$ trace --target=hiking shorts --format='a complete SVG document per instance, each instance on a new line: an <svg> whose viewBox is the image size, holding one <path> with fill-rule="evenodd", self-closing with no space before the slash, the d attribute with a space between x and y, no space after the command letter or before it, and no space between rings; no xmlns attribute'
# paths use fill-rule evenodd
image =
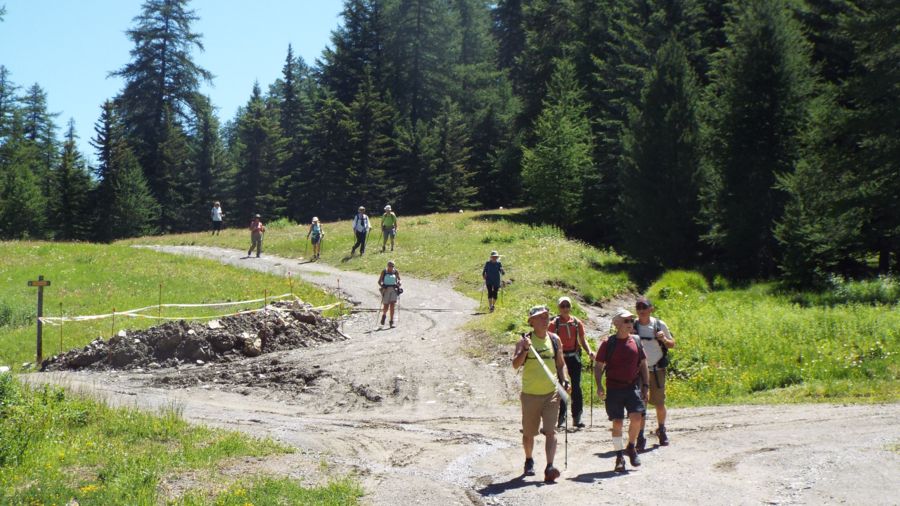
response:
<svg viewBox="0 0 900 506"><path fill-rule="evenodd" d="M396 303L398 299L398 295L396 287L391 286L386 286L381 289L382 300L382 304L385 305Z"/></svg>
<svg viewBox="0 0 900 506"><path fill-rule="evenodd" d="M212 227L214 231L220 231L222 228L222 221L220 220L213 220L212 223Z"/></svg>
<svg viewBox="0 0 900 506"><path fill-rule="evenodd" d="M666 399L665 387L666 383L666 368L659 368L654 371L650 370L649 377L650 381L649 392L649 403L655 406L664 404Z"/></svg>
<svg viewBox="0 0 900 506"><path fill-rule="evenodd" d="M321 240L321 235L312 235L311 238L311 242L313 245L317 245Z"/></svg>
<svg viewBox="0 0 900 506"><path fill-rule="evenodd" d="M554 434L559 412L559 404L560 400L557 392L554 391L548 394L540 395L521 393L520 398L522 410L522 423L523 435L533 437L540 434L541 425L543 425L545 435Z"/></svg>
<svg viewBox="0 0 900 506"><path fill-rule="evenodd" d="M386 238L391 237L395 237L396 233L396 230L392 227L382 227L383 236Z"/></svg>
<svg viewBox="0 0 900 506"><path fill-rule="evenodd" d="M635 386L634 388L618 389L612 389L607 391L605 402L605 407L609 420L619 420L625 418L625 411L629 414L634 413L644 413L646 409L645 405L640 395L640 387Z"/></svg>
<svg viewBox="0 0 900 506"><path fill-rule="evenodd" d="M498 297L499 289L500 289L499 285L486 284L486 286L488 294L488 298L493 299L497 299Z"/></svg>

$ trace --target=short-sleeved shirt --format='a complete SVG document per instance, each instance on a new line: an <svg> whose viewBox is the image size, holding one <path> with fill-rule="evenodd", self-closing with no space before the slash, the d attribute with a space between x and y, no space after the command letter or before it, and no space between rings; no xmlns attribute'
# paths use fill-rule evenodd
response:
<svg viewBox="0 0 900 506"><path fill-rule="evenodd" d="M545 395L555 391L555 384L548 378L546 373L541 366L533 352L529 350L523 367L522 388L522 393L534 395ZM553 346L549 333L542 339L536 336L532 333L530 337L534 348L552 374L555 374L556 368Z"/></svg>
<svg viewBox="0 0 900 506"><path fill-rule="evenodd" d="M564 352L569 352L576 351L579 346L578 337L584 335L585 330L582 322L571 315L567 321L562 321L562 317L558 317L551 320L549 327L549 331L557 334L561 341Z"/></svg>
<svg viewBox="0 0 900 506"><path fill-rule="evenodd" d="M647 359L647 364L650 368L654 367L663 356L663 352L659 342L656 338L656 322L658 322L659 328L666 335L667 339L673 339L666 324L661 320L651 317L649 325L640 325L636 319L635 324L636 333L640 336Z"/></svg>
<svg viewBox="0 0 900 506"><path fill-rule="evenodd" d="M498 261L494 262L489 261L485 263L483 271L486 283L493 286L499 286L501 282L502 263Z"/></svg>
<svg viewBox="0 0 900 506"><path fill-rule="evenodd" d="M381 225L384 228L392 228L396 225L397 221L396 215L392 212L386 213L382 216Z"/></svg>
<svg viewBox="0 0 900 506"><path fill-rule="evenodd" d="M606 363L606 389L622 389L632 387L638 378L640 370L639 365L641 360L647 358L642 350L638 346L630 335L628 339L619 339L612 351L612 355ZM596 360L600 362L606 361L606 350L610 339L618 339L615 335L609 337L607 341L602 342L596 356Z"/></svg>
<svg viewBox="0 0 900 506"><path fill-rule="evenodd" d="M222 221L222 211L221 207L220 207L215 206L211 208L211 217L212 221Z"/></svg>

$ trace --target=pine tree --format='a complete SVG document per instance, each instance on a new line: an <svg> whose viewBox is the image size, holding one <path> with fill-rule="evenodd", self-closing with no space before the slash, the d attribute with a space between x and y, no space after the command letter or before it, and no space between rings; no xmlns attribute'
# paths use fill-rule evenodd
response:
<svg viewBox="0 0 900 506"><path fill-rule="evenodd" d="M198 19L194 12L187 8L189 0L144 0L141 14L134 18L134 27L125 32L134 44L130 53L133 60L111 75L124 78L125 84L119 100L130 143L154 195L163 205L163 225L170 228L173 224L167 220L182 213L183 209L169 209L169 205L177 205L174 197L180 190L175 187L179 175L190 169L185 165L180 165L161 150L164 142L174 142L179 125L190 124L199 100L198 92L201 81L211 81L212 75L193 61L191 53L195 49L203 50L201 35L192 31L191 25ZM186 165L190 159L186 158L180 161Z"/></svg>
<svg viewBox="0 0 900 506"><path fill-rule="evenodd" d="M382 101L376 88L371 73L366 73L362 84L355 98L349 107L349 119L353 125L351 142L353 157L353 166L356 172L353 196L358 202L394 202L403 191L402 176L397 170L396 164L397 160L396 134L395 127L398 121L398 113L391 105Z"/></svg>
<svg viewBox="0 0 900 506"><path fill-rule="evenodd" d="M20 109L16 108L11 111L5 141L0 144L0 237L8 239L43 238L46 234L46 199L40 187L40 182L37 178L35 167L40 167L42 160L42 154L35 143L26 137L25 122Z"/></svg>
<svg viewBox="0 0 900 506"><path fill-rule="evenodd" d="M70 119L64 141L59 164L52 172L50 198L48 206L49 221L55 232L54 237L59 240L86 240L90 239L93 213L91 198L93 183L81 153L77 150L74 120Z"/></svg>
<svg viewBox="0 0 900 506"><path fill-rule="evenodd" d="M352 101L365 81L367 72L376 84L376 88L383 86L383 69L384 33L385 27L383 19L384 4L383 0L345 0L341 15L343 22L340 28L332 32L331 41L332 47L328 47L322 52L321 75L322 84L328 87L342 103L348 104Z"/></svg>
<svg viewBox="0 0 900 506"><path fill-rule="evenodd" d="M191 142L182 125L171 113L166 112L166 120L162 123L165 127L158 145L157 157L158 169L157 173L160 193L157 197L160 209L158 228L164 232L181 232L197 228L201 218L206 218L206 206L195 206L198 189L198 181L191 151Z"/></svg>
<svg viewBox="0 0 900 506"><path fill-rule="evenodd" d="M518 58L524 50L526 41L526 36L524 28L523 0L499 0L492 12L493 20L493 33L498 45L498 51L497 64L500 69L509 69L514 83L522 81L516 71Z"/></svg>
<svg viewBox="0 0 900 506"><path fill-rule="evenodd" d="M94 169L98 181L94 194L96 215L93 221L93 236L97 241L108 242L118 238L146 235L155 232L154 222L158 219L159 207L149 190L148 184L126 139L124 127L112 101L106 101L101 108L101 116L95 127L95 136L91 143L97 151L98 166Z"/></svg>
<svg viewBox="0 0 900 506"><path fill-rule="evenodd" d="M282 73L282 79L276 93L279 103L281 133L285 141L285 151L284 160L279 177L285 182L286 210L288 216L299 222L305 221L304 216L310 212L307 195L302 193L303 181L309 178L308 147L309 124L312 120L310 97L304 91L304 86L308 86L309 70L302 58L294 57L292 48L289 44L288 51Z"/></svg>
<svg viewBox="0 0 900 506"><path fill-rule="evenodd" d="M49 113L47 106L47 93L36 83L29 88L21 99L22 107L24 135L28 143L33 144L39 155L37 162L32 167L36 177L41 183L42 194L46 199L49 195L49 180L50 172L57 163L59 146L56 137L57 127L53 120L59 113Z"/></svg>
<svg viewBox="0 0 900 506"><path fill-rule="evenodd" d="M593 141L582 90L576 80L574 64L568 60L556 60L556 69L552 76L543 110L535 124L535 147L524 149L523 164L523 178L528 202L540 218L566 228L579 219L578 213L582 200L582 179L585 173L591 170L593 164L592 157Z"/></svg>
<svg viewBox="0 0 900 506"><path fill-rule="evenodd" d="M698 211L699 127L697 117L698 88L684 48L676 41L669 41L658 50L654 64L646 78L639 107L632 109L630 124L624 135L626 165L620 176L619 187L623 189L619 196L618 220L623 251L636 260L667 267L692 265L696 260L701 230L695 222Z"/></svg>
<svg viewBox="0 0 900 506"><path fill-rule="evenodd" d="M4 141L7 137L12 129L12 119L13 113L17 108L17 100L16 93L18 87L11 81L8 69L4 66L0 64L0 141Z"/></svg>
<svg viewBox="0 0 900 506"><path fill-rule="evenodd" d="M430 129L429 141L431 158L428 167L428 182L425 206L425 210L431 212L442 212L471 207L474 203L473 198L477 190L470 185L471 173L467 167L469 156L467 126L456 105L447 99L438 115L434 119Z"/></svg>
<svg viewBox="0 0 900 506"><path fill-rule="evenodd" d="M776 175L792 172L798 159L799 133L808 120L808 109L814 83L810 66L808 46L801 33L798 24L782 4L774 0L753 0L742 5L736 19L727 26L729 46L718 53L714 63L707 123L708 127L702 214L709 231L705 238L709 243L721 249L725 265L738 277L766 276L774 273L775 261L779 256L778 245L772 231L776 220L782 216L785 194L776 188Z"/></svg>
<svg viewBox="0 0 900 506"><path fill-rule="evenodd" d="M196 185L197 189L192 200L191 208L201 215L194 228L208 225L208 217L206 213L214 201L225 200L229 187L227 179L227 155L220 136L219 120L213 112L212 106L207 96L197 113L197 124L193 137L192 156L197 180Z"/></svg>

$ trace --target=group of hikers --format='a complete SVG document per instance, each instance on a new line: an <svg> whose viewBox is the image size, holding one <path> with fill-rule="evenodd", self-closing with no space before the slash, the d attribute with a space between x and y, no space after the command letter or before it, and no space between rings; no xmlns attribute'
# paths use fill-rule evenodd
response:
<svg viewBox="0 0 900 506"><path fill-rule="evenodd" d="M533 447L536 435L544 434L546 462L544 482L554 482L561 472L553 465L557 445L556 429L566 429L567 407L562 400L561 390L570 395L574 427L582 428L583 400L581 393L582 350L586 353L592 366L598 397L604 400L605 410L612 425L612 439L616 457L614 471L626 472L625 456L633 468L641 465L639 454L646 449L645 429L647 404L651 404L656 408L658 441L660 446L667 446L669 441L666 431L665 384L668 350L676 345L666 324L653 316L654 306L646 297L637 298L635 308L637 315L626 309L620 309L613 315L612 322L615 333L602 342L594 354L586 338L583 323L571 314L571 299L562 296L558 301L559 315L551 319L547 306L534 306L528 312L528 323L532 329L517 342L512 361L514 369L522 368L522 388L520 397L522 414L522 439L525 456L524 475L534 475ZM629 420L627 438L623 435L625 414ZM606 390L601 384L606 374Z"/></svg>
<svg viewBox="0 0 900 506"><path fill-rule="evenodd" d="M639 454L646 449L645 429L647 405L652 404L656 411L658 444L667 447L665 392L668 350L676 345L666 323L652 316L655 307L646 297L637 298L635 307L636 315L627 309L618 309L611 320L614 333L601 343L595 353L586 337L584 323L571 314L572 300L564 296L557 301L558 314L551 319L549 307L540 305L529 308L527 322L532 329L516 343L512 364L515 369L522 369L521 409L522 441L525 456L524 475L535 475L533 451L536 436L544 434L546 462L543 480L553 483L561 474L553 464L557 446L556 429L567 430L568 409L571 409L574 429L583 428L584 401L581 390L582 352L586 354L591 367L599 398L604 401L606 413L612 424L612 440L616 458L613 471L625 472L627 456L632 467L641 466ZM403 292L399 270L391 259L379 275L378 284L381 296L380 325L395 326L396 303ZM495 310L505 273L497 250L491 252L482 272L490 313ZM364 255L371 226L365 207L360 206L351 223L356 240L350 252L351 258L357 249ZM392 252L398 226L397 216L387 204L381 219L383 253L389 240ZM248 258L255 249L257 258L261 255L265 227L257 213L250 222L251 243ZM313 245L313 259L319 258L325 233L318 217L313 217L306 235ZM219 234L224 214L218 201L212 210L213 234ZM629 421L627 437L623 435L626 415ZM569 397L569 407L562 397ZM605 374L605 390L602 380Z"/></svg>

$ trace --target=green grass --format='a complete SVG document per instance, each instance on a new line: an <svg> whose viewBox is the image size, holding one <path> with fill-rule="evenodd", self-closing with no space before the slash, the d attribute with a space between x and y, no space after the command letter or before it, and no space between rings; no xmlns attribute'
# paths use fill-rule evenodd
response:
<svg viewBox="0 0 900 506"><path fill-rule="evenodd" d="M58 387L26 388L9 373L0 375L0 504L65 504L73 498L83 505L131 504L136 505L161 504L160 485L164 478L176 477L182 473L196 473L209 478L206 482L222 482L220 491L190 491L178 500L176 504L294 504L301 503L354 504L361 494L357 485L347 480L319 488L305 489L285 478L260 476L247 485L217 475L218 466L228 459L247 456L260 457L291 452L288 448L267 439L255 439L238 433L190 425L173 409L150 413L134 409L112 408L87 398L73 395Z"/></svg>
<svg viewBox="0 0 900 506"><path fill-rule="evenodd" d="M669 397L678 405L761 402L871 402L896 401L900 396L900 312L894 304L853 303L821 306L804 306L793 301L794 295L781 294L773 284L762 283L743 288L712 290L699 273L671 270L649 288L648 294L658 307L657 314L671 327L678 343L670 370Z"/></svg>
<svg viewBox="0 0 900 506"><path fill-rule="evenodd" d="M35 360L36 288L26 287L27 282L42 274L53 283L44 290L44 313L48 316L104 314L152 305L158 302L161 283L163 303L204 303L247 300L290 292L289 280L254 271L222 265L216 261L171 255L120 245L101 245L74 243L2 242L0 246L0 307L0 365L18 366ZM60 327L44 326L44 357L82 345L99 336L107 338L122 328L144 328L159 323L155 320L118 317L115 322L109 319L92 322L67 323ZM334 302L334 298L310 285L293 282L294 292L304 300L316 305ZM161 316L213 315L249 308L243 305L221 308L166 309Z"/></svg>
<svg viewBox="0 0 900 506"><path fill-rule="evenodd" d="M504 341L512 339L512 333L525 327L526 308L536 304L553 304L560 295L577 292L589 302L603 300L635 288L622 268L622 258L612 252L599 250L579 242L568 240L558 228L528 224L520 211L490 211L425 215L413 217L400 217L396 251L381 254L380 219L372 217L373 229L365 256L348 258L354 239L349 221L323 224L327 236L323 242L322 261L346 269L372 273L373 283L388 259L394 259L401 273L437 280L449 280L459 291L480 300L482 283L481 270L491 250L497 249L503 256L502 260L510 285L501 292L502 299L496 312L476 319L471 328ZM202 233L140 238L126 243L189 245L208 245L242 249L249 247L249 233L242 229L230 229L215 237ZM289 258L300 258L305 252L307 228L280 221L269 227L264 240L264 252ZM576 303L575 313L584 315Z"/></svg>

